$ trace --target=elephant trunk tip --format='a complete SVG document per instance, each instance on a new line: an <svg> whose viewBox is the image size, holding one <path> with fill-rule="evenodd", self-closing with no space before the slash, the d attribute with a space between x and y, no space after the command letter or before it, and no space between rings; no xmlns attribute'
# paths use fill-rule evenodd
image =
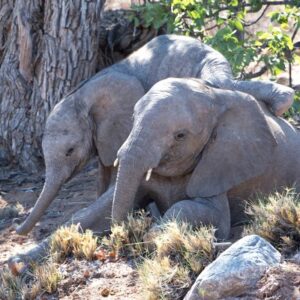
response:
<svg viewBox="0 0 300 300"><path fill-rule="evenodd" d="M27 235L29 231L30 230L25 230L22 225L18 226L17 226L15 230L18 235Z"/></svg>
<svg viewBox="0 0 300 300"><path fill-rule="evenodd" d="M18 235L26 235L28 234L30 230L26 230L22 225L20 225L16 227L15 230Z"/></svg>
<svg viewBox="0 0 300 300"><path fill-rule="evenodd" d="M18 235L27 235L32 229L32 227L27 224L26 225L26 221L21 224L15 224L15 230Z"/></svg>

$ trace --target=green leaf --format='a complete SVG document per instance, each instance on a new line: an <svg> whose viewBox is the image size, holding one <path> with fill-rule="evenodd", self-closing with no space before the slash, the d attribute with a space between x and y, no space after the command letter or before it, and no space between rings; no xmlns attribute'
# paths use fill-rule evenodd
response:
<svg viewBox="0 0 300 300"><path fill-rule="evenodd" d="M281 24L280 25L281 29L287 31L289 30L289 26L288 23L283 23Z"/></svg>
<svg viewBox="0 0 300 300"><path fill-rule="evenodd" d="M243 24L238 20L234 20L233 25L234 23L234 26L237 30L242 31L244 30Z"/></svg>
<svg viewBox="0 0 300 300"><path fill-rule="evenodd" d="M237 7L239 3L239 1L237 0L233 0L229 2L229 5L233 7Z"/></svg>

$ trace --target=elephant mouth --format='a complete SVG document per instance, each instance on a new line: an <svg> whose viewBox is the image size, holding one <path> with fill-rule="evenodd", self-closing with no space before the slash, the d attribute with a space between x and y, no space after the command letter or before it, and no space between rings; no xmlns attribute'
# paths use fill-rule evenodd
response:
<svg viewBox="0 0 300 300"><path fill-rule="evenodd" d="M70 174L66 180L67 183L70 180L76 175L80 172L85 165L88 160L86 161L82 161L78 163L78 164L74 166L73 170L70 173Z"/></svg>
<svg viewBox="0 0 300 300"><path fill-rule="evenodd" d="M201 160L203 151L202 151L196 155L194 154L184 158L178 157L180 158L174 158L164 157L156 168L153 169L153 172L159 175L164 176L170 177L186 175L192 172L195 168L199 162Z"/></svg>

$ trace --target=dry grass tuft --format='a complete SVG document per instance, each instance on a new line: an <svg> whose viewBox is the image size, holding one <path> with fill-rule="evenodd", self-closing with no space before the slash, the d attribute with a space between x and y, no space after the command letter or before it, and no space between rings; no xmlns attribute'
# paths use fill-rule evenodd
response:
<svg viewBox="0 0 300 300"><path fill-rule="evenodd" d="M138 269L141 279L147 292L146 299L181 299L191 285L193 281L204 268L207 265L214 259L214 249L213 245L214 237L214 228L202 227L195 229L190 225L183 222L179 222L175 219L156 227L154 231L148 236L148 241L154 245L154 251L151 258L145 259Z"/></svg>
<svg viewBox="0 0 300 300"><path fill-rule="evenodd" d="M23 213L24 209L22 205L19 203L15 204L17 205L9 205L4 207L0 209L0 220L5 220L18 217L19 215L19 214Z"/></svg>
<svg viewBox="0 0 300 300"><path fill-rule="evenodd" d="M159 225L152 226L152 220L143 210L133 215L129 215L126 222L113 225L110 236L103 238L101 242L102 246L113 252L118 256L120 254L130 257L140 258L141 256L146 257L135 261L138 263L138 271L146 292L145 299L181 299L191 285L193 281L203 269L207 265L214 259L214 228L203 227L196 229L186 223L179 221L175 219Z"/></svg>
<svg viewBox="0 0 300 300"><path fill-rule="evenodd" d="M259 199L258 203L250 204L246 211L252 218L251 224L245 228L244 235L253 234L257 234L268 240L277 248L287 255L293 253L299 248L300 238L300 200L299 195L292 189L287 189L282 193L278 193Z"/></svg>
<svg viewBox="0 0 300 300"><path fill-rule="evenodd" d="M67 256L73 255L77 258L81 259L82 258L89 260L92 260L94 257L95 251L97 247L97 237L93 236L93 232L87 229L84 233L80 232L80 227L74 224L69 227L61 227L52 235L50 245L50 251L52 256L56 261L60 262L64 260Z"/></svg>
<svg viewBox="0 0 300 300"><path fill-rule="evenodd" d="M107 237L102 238L102 245L110 250L115 252L117 256L120 254L127 256L131 256L135 257L143 255L147 252L147 248L143 240L144 235L149 229L152 223L152 220L145 211L141 210L133 214L128 214L127 221L120 224L116 224L112 225L111 230L111 234Z"/></svg>
<svg viewBox="0 0 300 300"><path fill-rule="evenodd" d="M5 269L0 272L0 299L5 299L10 300L21 299L22 295L22 291L23 281L22 279L13 275L12 274L9 270Z"/></svg>
<svg viewBox="0 0 300 300"><path fill-rule="evenodd" d="M29 270L18 276L13 275L9 270L5 269L1 271L0 276L0 299L11 300L16 300L20 299L29 300L37 299L37 298L45 293L53 294L57 289L58 283L61 279L61 275L57 270L57 266L50 262L45 264L40 266L34 266Z"/></svg>
<svg viewBox="0 0 300 300"><path fill-rule="evenodd" d="M61 278L61 276L57 270L57 269L56 265L49 263L39 266L37 266L34 270L34 276L38 279L37 282L40 287L43 291L48 293L50 294L57 290L57 285Z"/></svg>
<svg viewBox="0 0 300 300"><path fill-rule="evenodd" d="M139 275L143 284L146 289L146 293L145 297L150 300L163 299L182 299L188 288L191 286L192 282L189 274L189 270L179 264L174 265L170 258L166 257L161 258L163 259L145 259L142 265L138 268Z"/></svg>
<svg viewBox="0 0 300 300"><path fill-rule="evenodd" d="M157 231L157 234L153 241L156 246L157 257L162 258L167 256L180 263L185 263L192 272L200 273L204 267L213 259L213 251L214 232L213 228L201 227L195 229L189 224L175 220L170 221L161 225L160 230Z"/></svg>

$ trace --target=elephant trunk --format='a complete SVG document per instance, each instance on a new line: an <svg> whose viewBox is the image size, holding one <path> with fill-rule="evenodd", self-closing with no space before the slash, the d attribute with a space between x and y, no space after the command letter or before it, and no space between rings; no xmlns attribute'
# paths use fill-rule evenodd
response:
<svg viewBox="0 0 300 300"><path fill-rule="evenodd" d="M126 159L120 160L115 189L113 202L112 213L112 218L113 222L120 222L125 220L128 213L132 210L134 206L134 202L137 191L141 181L146 171L145 167L140 165L141 161L133 157L126 157Z"/></svg>
<svg viewBox="0 0 300 300"><path fill-rule="evenodd" d="M47 208L56 196L63 182L60 180L55 179L54 181L51 179L47 178L43 187L43 189L32 210L30 214L24 222L24 223L19 226L16 228L16 232L21 235L25 235L32 230L32 229L39 220Z"/></svg>
<svg viewBox="0 0 300 300"><path fill-rule="evenodd" d="M114 194L112 210L112 222L120 222L125 220L128 214L134 207L134 203L138 189L143 179L147 181L150 180L152 168L157 167L161 158L161 150L152 143L151 145L146 141L153 140L151 130L144 129L143 132L132 132L117 154L120 160L117 177Z"/></svg>

